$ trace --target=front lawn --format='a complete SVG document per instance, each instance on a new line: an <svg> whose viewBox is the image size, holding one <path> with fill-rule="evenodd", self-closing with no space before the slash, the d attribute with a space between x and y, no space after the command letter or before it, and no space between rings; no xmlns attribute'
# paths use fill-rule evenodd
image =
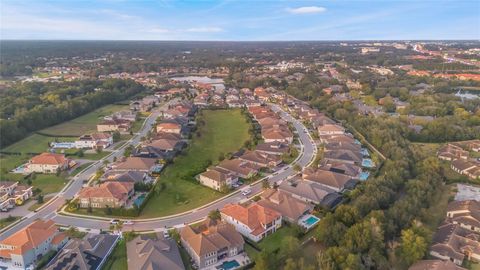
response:
<svg viewBox="0 0 480 270"><path fill-rule="evenodd" d="M51 137L37 134L33 134L1 150L7 152L31 153L40 153L48 151L50 142L58 141L59 142L71 142L77 139L74 137Z"/></svg>
<svg viewBox="0 0 480 270"><path fill-rule="evenodd" d="M130 107L127 105L122 105L110 104L112 105L107 105L72 120L41 130L40 132L46 134L50 134L56 136L67 136L65 135L74 136L80 136L86 133L96 131L96 125L102 121L104 116L107 116L115 112L127 109Z"/></svg>
<svg viewBox="0 0 480 270"><path fill-rule="evenodd" d="M192 209L212 201L224 195L209 188L200 185L194 178L197 174L202 172L208 167L210 163L214 164L218 162L220 155L234 152L240 149L250 137L249 132L249 125L240 110L204 110L201 116L197 117L198 128L196 132L192 135L192 139L188 148L185 153L177 157L172 164L167 166L160 176L155 193L150 199L141 214L141 218L148 218L174 214ZM204 121L204 125L200 124Z"/></svg>
<svg viewBox="0 0 480 270"><path fill-rule="evenodd" d="M10 215L8 216L0 219L0 229L2 229L8 226L19 219L21 218L16 216L10 216Z"/></svg>

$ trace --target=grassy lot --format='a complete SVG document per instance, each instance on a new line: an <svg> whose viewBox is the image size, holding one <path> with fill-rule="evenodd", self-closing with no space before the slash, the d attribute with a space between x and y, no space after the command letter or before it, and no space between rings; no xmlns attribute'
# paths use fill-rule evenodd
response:
<svg viewBox="0 0 480 270"><path fill-rule="evenodd" d="M39 132L46 134L51 134L55 136L60 136L71 135L79 136L86 133L96 131L96 124L100 122L104 116L106 116L118 111L123 110L128 108L128 105L117 105L113 104L111 105L107 105L100 108L84 115L69 121L42 130Z"/></svg>
<svg viewBox="0 0 480 270"><path fill-rule="evenodd" d="M127 258L126 243L125 239L121 239L117 244L105 263L102 268L102 270L126 270L128 269Z"/></svg>
<svg viewBox="0 0 480 270"><path fill-rule="evenodd" d="M49 143L55 141L70 142L75 141L76 138L72 137L50 137L42 135L37 134L33 134L1 150L7 152L33 153L39 153L47 151L49 148Z"/></svg>
<svg viewBox="0 0 480 270"><path fill-rule="evenodd" d="M64 177L60 176L56 176L55 174L37 174L35 178L35 179L32 180L32 184L34 188L38 188L42 190L41 194L49 194L54 193L60 191L67 182Z"/></svg>
<svg viewBox="0 0 480 270"><path fill-rule="evenodd" d="M6 227L19 219L20 219L20 217L12 216L7 216L9 217L1 218L0 221L0 229L2 229Z"/></svg>
<svg viewBox="0 0 480 270"><path fill-rule="evenodd" d="M203 111L203 118L205 125L200 125L197 131L200 135L200 137L194 134L189 147L184 154L177 157L172 165L168 166L161 175L158 184L158 190L150 199L140 215L143 218L155 217L165 215L173 214L189 210L214 200L224 195L211 189L198 184L194 178L195 175L205 170L208 165L209 161L215 163L217 162L221 153L225 154L230 152L234 152L241 148L249 138L248 130L249 126L244 117L239 110L216 110L212 111Z"/></svg>
<svg viewBox="0 0 480 270"><path fill-rule="evenodd" d="M72 171L71 176L74 176L84 169L94 163L92 162L87 162L89 163L85 163L79 166Z"/></svg>

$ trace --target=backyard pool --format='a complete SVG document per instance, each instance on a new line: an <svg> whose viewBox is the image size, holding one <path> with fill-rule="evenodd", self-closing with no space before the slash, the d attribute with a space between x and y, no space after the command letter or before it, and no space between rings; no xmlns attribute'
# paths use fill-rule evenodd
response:
<svg viewBox="0 0 480 270"><path fill-rule="evenodd" d="M145 198L145 194L143 194L139 196L134 200L134 204L138 207L140 207L142 204Z"/></svg>
<svg viewBox="0 0 480 270"><path fill-rule="evenodd" d="M362 166L368 168L373 168L374 166L374 164L372 160L370 159L363 159L362 162Z"/></svg>
<svg viewBox="0 0 480 270"><path fill-rule="evenodd" d="M315 225L320 221L320 218L317 217L312 215L307 215L300 219L298 223L302 226L306 228L307 230L311 228Z"/></svg>
<svg viewBox="0 0 480 270"><path fill-rule="evenodd" d="M233 261L226 261L221 264L222 265L216 266L217 269L222 270L227 270L234 269L240 266L240 264L235 260L231 260Z"/></svg>
<svg viewBox="0 0 480 270"><path fill-rule="evenodd" d="M359 176L359 178L362 182L363 181L367 180L370 174L370 172L361 172Z"/></svg>
<svg viewBox="0 0 480 270"><path fill-rule="evenodd" d="M370 156L370 155L367 149L365 148L361 148L361 151L360 151L362 155L367 157Z"/></svg>

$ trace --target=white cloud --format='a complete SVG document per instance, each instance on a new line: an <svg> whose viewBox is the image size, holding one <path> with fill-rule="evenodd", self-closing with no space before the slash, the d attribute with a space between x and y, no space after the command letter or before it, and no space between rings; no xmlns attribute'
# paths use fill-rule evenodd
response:
<svg viewBox="0 0 480 270"><path fill-rule="evenodd" d="M207 33L223 32L223 29L219 27L194 27L196 28L191 28L184 30L187 32Z"/></svg>
<svg viewBox="0 0 480 270"><path fill-rule="evenodd" d="M287 8L287 10L289 13L296 14L308 14L321 13L326 11L326 8L317 6L304 6L306 7L292 8Z"/></svg>
<svg viewBox="0 0 480 270"><path fill-rule="evenodd" d="M153 27L155 28L152 28L148 30L147 31L147 32L154 33L167 33L171 31L168 29L157 27Z"/></svg>

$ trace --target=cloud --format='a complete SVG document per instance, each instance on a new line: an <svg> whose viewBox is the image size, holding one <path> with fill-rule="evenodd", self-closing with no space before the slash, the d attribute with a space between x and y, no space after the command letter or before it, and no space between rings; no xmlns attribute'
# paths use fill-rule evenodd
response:
<svg viewBox="0 0 480 270"><path fill-rule="evenodd" d="M184 30L187 32L205 33L212 33L225 31L222 28L218 27L193 27L195 28L191 28Z"/></svg>
<svg viewBox="0 0 480 270"><path fill-rule="evenodd" d="M326 11L326 8L317 6L304 6L306 7L292 8L287 8L287 10L289 13L296 14L310 14L321 13Z"/></svg>
<svg viewBox="0 0 480 270"><path fill-rule="evenodd" d="M153 27L155 28L152 28L148 30L147 31L147 32L154 33L167 33L171 31L168 29L157 27Z"/></svg>

